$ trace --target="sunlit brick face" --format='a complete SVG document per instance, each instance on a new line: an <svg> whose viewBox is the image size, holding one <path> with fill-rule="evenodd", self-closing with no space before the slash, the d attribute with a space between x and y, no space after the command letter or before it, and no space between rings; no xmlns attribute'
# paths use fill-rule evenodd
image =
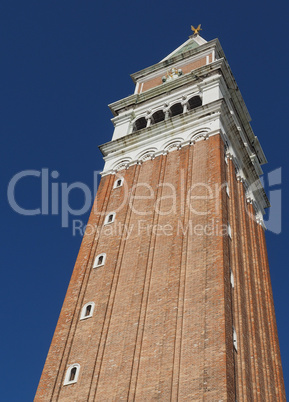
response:
<svg viewBox="0 0 289 402"><path fill-rule="evenodd" d="M195 61L185 61L193 55L189 52L182 54L182 73L171 87L161 81L165 67L173 67L169 59L138 73L142 78L136 94L110 105L114 115L114 140L99 147L106 159L104 170L84 236L34 401L150 401L154 400L171 401L286 401L264 233L264 228L256 219L256 203L249 201L247 188L259 177L250 157L248 144L260 156L263 152L251 130L239 132L250 124L244 115L245 105L238 92L230 90L235 84L218 41L207 42L200 38L193 44ZM268 200L260 189L261 210ZM221 56L216 61L212 55L217 53ZM253 141L260 147L256 151Z"/></svg>

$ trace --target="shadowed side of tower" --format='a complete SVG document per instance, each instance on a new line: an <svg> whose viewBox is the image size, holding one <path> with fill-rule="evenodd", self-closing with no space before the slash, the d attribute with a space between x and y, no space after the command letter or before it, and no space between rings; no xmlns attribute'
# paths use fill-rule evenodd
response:
<svg viewBox="0 0 289 402"><path fill-rule="evenodd" d="M100 147L105 159L105 166L96 198L38 388L35 401L168 400L251 400L286 401L262 218L263 211L269 204L263 188L251 185L259 181L260 165L267 161L249 123L250 117L229 68L218 40L207 42L196 34L161 62L133 75L136 86L135 94L111 105L115 129L112 141Z"/></svg>

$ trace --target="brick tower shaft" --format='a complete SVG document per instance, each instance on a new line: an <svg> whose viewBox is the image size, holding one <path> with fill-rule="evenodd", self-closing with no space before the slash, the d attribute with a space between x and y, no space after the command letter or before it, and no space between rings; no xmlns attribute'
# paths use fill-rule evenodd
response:
<svg viewBox="0 0 289 402"><path fill-rule="evenodd" d="M236 85L218 40L208 42L195 35L161 62L133 75L136 86L135 94L111 105L115 129L112 140L100 147L105 159L105 167L38 388L34 401L145 401L149 400L268 401L286 401L262 216L269 203L263 188L257 185L262 164L267 160L249 124L250 117Z"/></svg>

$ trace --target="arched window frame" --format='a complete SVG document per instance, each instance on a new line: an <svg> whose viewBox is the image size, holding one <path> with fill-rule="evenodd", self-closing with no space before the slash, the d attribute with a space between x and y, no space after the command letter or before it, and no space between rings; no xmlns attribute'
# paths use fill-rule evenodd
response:
<svg viewBox="0 0 289 402"><path fill-rule="evenodd" d="M92 317L93 315L95 304L94 302L89 302L87 303L86 303L83 307L81 311L80 320L82 320L87 319ZM85 315L86 313L87 307L90 306L91 306L91 309L89 315Z"/></svg>
<svg viewBox="0 0 289 402"><path fill-rule="evenodd" d="M179 101L177 102L176 102L170 105L169 109L169 113L170 117L173 117L183 114L184 108L181 102ZM172 109L178 106L179 106L180 106L182 110L180 113L174 114L173 115Z"/></svg>
<svg viewBox="0 0 289 402"><path fill-rule="evenodd" d="M145 116L139 116L133 123L133 127L132 131L135 132L147 127L147 120ZM141 126L139 127L138 127L140 122L142 122ZM142 123L146 122L145 123L145 124Z"/></svg>
<svg viewBox="0 0 289 402"><path fill-rule="evenodd" d="M78 380L80 369L80 365L77 363L70 365L67 369L64 381L64 385L68 385L76 383ZM76 372L73 380L70 380L71 374L71 373L74 368L76 368Z"/></svg>
<svg viewBox="0 0 289 402"><path fill-rule="evenodd" d="M199 95L194 95L189 98L187 102L187 106L188 110L193 110L198 107L201 106L202 106L203 102L202 97ZM191 106L190 101L194 100L192 99L198 99L199 103L195 105L197 106Z"/></svg>
<svg viewBox="0 0 289 402"><path fill-rule="evenodd" d="M154 124L156 124L165 120L165 111L164 113L163 109L158 109L153 112L155 113L152 113L151 122L152 126ZM157 121L155 121L155 117L159 114L163 113L162 117L164 118L162 118Z"/></svg>
<svg viewBox="0 0 289 402"><path fill-rule="evenodd" d="M100 254L96 256L94 261L93 268L97 268L103 266L104 266L106 259L106 255L107 254L103 253L101 254ZM104 257L103 258L101 263L98 262L100 257Z"/></svg>
<svg viewBox="0 0 289 402"><path fill-rule="evenodd" d="M104 221L104 225L112 224L115 220L115 217L116 213L114 212L110 212L112 213L107 214Z"/></svg>
<svg viewBox="0 0 289 402"><path fill-rule="evenodd" d="M124 180L124 178L122 177L120 177L116 179L114 183L113 189L115 189L123 186Z"/></svg>

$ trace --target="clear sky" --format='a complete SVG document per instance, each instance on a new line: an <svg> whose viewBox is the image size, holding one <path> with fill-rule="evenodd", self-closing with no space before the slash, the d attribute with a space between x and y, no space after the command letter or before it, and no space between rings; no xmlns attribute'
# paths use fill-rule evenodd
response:
<svg viewBox="0 0 289 402"><path fill-rule="evenodd" d="M103 166L102 158L97 146L111 139L113 128L108 104L133 93L134 89L130 74L159 61L186 40L191 33L190 26L202 23L202 36L207 40L219 38L252 118L252 126L260 141L269 162L263 169L266 173L282 167L282 184L275 187L282 190L282 234L266 232L285 383L288 389L289 380L288 305L288 175L289 169L288 146L288 29L289 1L256 0L195 2L186 0L179 2L168 0L144 1L48 0L3 0L0 5L1 105L1 200L2 270L0 299L1 303L1 376L0 400L25 402L33 399L52 337L81 241L81 235L73 236L71 218L67 229L61 226L61 215L51 215L51 204L47 215L23 216L12 209L7 200L7 190L10 180L18 173L28 169L37 172L48 168L49 184L83 182L92 189L94 171L100 171ZM35 175L20 181L16 188L15 197L22 208L39 208L41 200L41 179ZM83 204L83 195L75 189L70 204L77 209ZM52 171L58 171L59 177L51 178ZM86 222L88 213L78 218Z"/></svg>

